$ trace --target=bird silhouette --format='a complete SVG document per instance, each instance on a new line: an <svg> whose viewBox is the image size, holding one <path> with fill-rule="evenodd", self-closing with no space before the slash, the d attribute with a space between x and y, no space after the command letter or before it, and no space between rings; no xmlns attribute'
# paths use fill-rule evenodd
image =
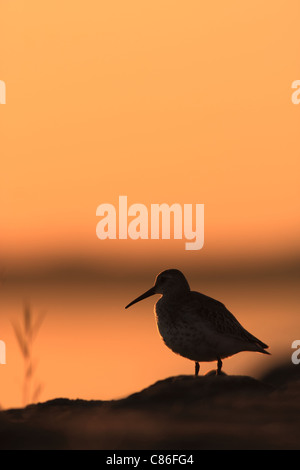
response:
<svg viewBox="0 0 300 470"><path fill-rule="evenodd" d="M242 351L252 351L269 354L266 350L268 346L250 333L243 327L229 310L220 302L199 292L191 291L188 283L182 272L176 269L169 269L160 273L156 278L154 286L131 302L125 307L126 309L134 304L155 294L161 294L161 298L155 303L155 313L158 330L166 346L176 353L195 362L195 376L199 374L200 362L206 362L217 361L217 375L221 375L222 360Z"/></svg>

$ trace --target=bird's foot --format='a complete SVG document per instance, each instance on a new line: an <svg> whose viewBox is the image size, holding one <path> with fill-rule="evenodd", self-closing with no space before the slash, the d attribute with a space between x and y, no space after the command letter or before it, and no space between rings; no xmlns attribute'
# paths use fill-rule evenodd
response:
<svg viewBox="0 0 300 470"><path fill-rule="evenodd" d="M219 371L214 369L209 371L204 375L207 376L224 376L228 375L226 373L222 371L218 372Z"/></svg>

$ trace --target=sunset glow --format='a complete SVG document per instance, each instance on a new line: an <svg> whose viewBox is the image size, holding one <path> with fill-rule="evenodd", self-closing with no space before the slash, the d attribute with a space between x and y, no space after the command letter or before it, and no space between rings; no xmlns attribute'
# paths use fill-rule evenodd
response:
<svg viewBox="0 0 300 470"><path fill-rule="evenodd" d="M300 223L299 184L300 163L299 120L300 107L292 99L294 82L300 78L299 2L248 1L190 2L157 1L143 2L137 0L105 2L15 0L1 1L0 28L1 59L0 78L6 85L6 103L0 106L0 336L6 347L6 364L0 364L1 391L0 406L21 407L24 365L12 323L21 322L25 303L29 303L33 316L45 311L45 317L33 345L36 366L34 377L42 386L39 401L57 397L104 399L125 396L168 376L193 373L193 363L166 350L158 334L153 315L154 298L148 299L133 310L124 310L127 303L152 286L156 275L166 268L177 268L183 271L194 289L217 298L225 304L246 328L270 345L271 358L244 352L223 362L227 373L251 373L258 376L261 371L291 354L291 342L299 337L298 274ZM194 206L204 204L204 245L198 240L200 249L184 249L188 236L164 238L151 236L150 207L162 203ZM99 219L95 213L101 204L110 204L117 208L121 195L127 195L127 205L140 204L149 209L149 235L135 240L136 226L126 238L100 239L95 232ZM203 364L203 373L215 365ZM128 224L135 218L129 215Z"/></svg>

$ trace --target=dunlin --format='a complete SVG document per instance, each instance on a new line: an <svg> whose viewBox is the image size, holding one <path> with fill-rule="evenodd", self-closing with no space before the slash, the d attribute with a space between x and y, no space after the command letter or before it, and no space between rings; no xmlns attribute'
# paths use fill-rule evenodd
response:
<svg viewBox="0 0 300 470"><path fill-rule="evenodd" d="M221 302L198 292L191 291L188 283L182 272L176 269L168 269L157 276L153 287L127 305L126 308L154 294L162 294L155 306L155 314L159 332L165 344L174 352L195 362L195 375L198 375L200 367L198 363L217 361L217 375L221 375L222 360L242 351L254 351L266 354L268 346L247 331L227 309Z"/></svg>

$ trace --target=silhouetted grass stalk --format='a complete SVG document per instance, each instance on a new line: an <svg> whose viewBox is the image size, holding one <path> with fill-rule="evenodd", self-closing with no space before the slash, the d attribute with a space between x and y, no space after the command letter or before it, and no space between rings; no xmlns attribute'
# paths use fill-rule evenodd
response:
<svg viewBox="0 0 300 470"><path fill-rule="evenodd" d="M29 306L25 305L23 313L23 318L21 324L13 323L14 332L22 354L24 361L24 373L22 397L23 399L23 407L30 403L37 401L42 390L42 384L34 380L34 376L36 369L37 363L33 356L33 343L44 319L44 314L39 314L35 320Z"/></svg>

